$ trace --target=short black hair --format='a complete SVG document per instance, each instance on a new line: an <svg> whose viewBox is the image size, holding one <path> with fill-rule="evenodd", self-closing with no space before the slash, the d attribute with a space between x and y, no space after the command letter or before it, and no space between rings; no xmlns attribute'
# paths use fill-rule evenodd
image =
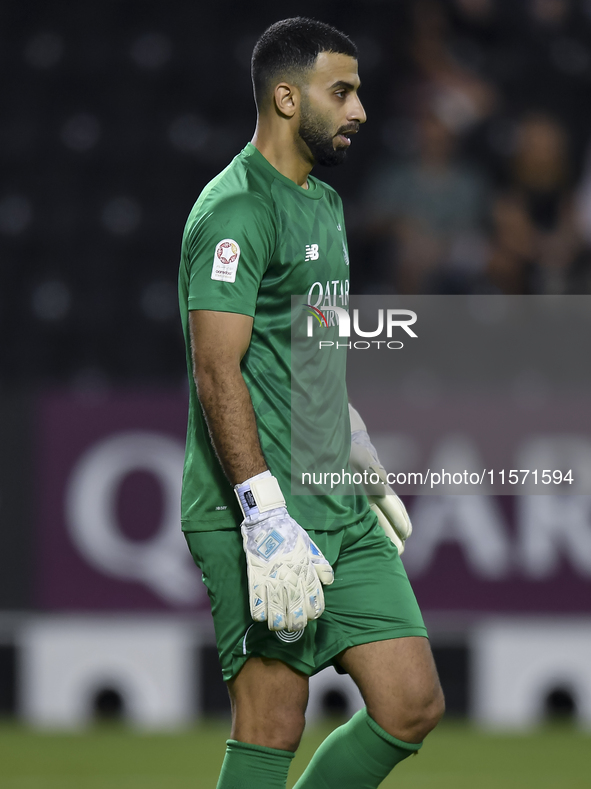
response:
<svg viewBox="0 0 591 789"><path fill-rule="evenodd" d="M251 69L255 100L259 107L272 78L279 78L303 73L312 68L320 52L328 52L347 55L357 59L357 47L348 36L328 24L307 17L294 17L279 21L270 26L261 36L254 47L251 64Z"/></svg>

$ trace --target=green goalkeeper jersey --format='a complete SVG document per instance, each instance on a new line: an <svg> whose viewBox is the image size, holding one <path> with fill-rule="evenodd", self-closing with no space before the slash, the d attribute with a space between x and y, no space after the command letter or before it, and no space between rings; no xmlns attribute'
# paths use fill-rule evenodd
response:
<svg viewBox="0 0 591 789"><path fill-rule="evenodd" d="M223 472L210 439L193 380L189 332L189 311L199 309L243 314L253 317L252 339L240 366L253 403L262 450L270 470L279 480L290 513L305 529L330 530L347 526L363 517L369 507L365 496L343 495L299 495L292 492L293 475L318 468L305 468L303 459L294 470L291 442L296 423L300 446L308 446L310 462L324 458L324 469L347 468L350 437L345 379L345 352L332 356L328 365L321 353L311 354L300 363L298 375L292 375L292 325L294 318L304 327L307 317L291 305L293 295L321 310L332 307L349 308L349 264L341 199L332 188L310 175L307 190L280 174L250 142L231 164L206 186L189 215L183 237L179 281L180 310L186 346L190 388L188 427L182 494L182 527L186 532L235 528L243 518L232 488ZM314 423L314 405L320 399L331 406L321 406L319 424ZM303 418L292 422L294 399Z"/></svg>

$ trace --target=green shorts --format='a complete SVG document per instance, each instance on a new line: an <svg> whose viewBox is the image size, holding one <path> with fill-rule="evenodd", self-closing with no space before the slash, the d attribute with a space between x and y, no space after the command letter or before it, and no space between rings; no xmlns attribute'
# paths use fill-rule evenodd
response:
<svg viewBox="0 0 591 789"><path fill-rule="evenodd" d="M396 549L379 526L375 514L371 512L360 522L338 531L307 531L336 571L334 583L324 589L326 608L321 618L310 622L301 632L270 631L266 623L254 623L250 615L248 601L246 563L239 529L184 533L195 562L201 569L211 602L217 644L224 680L228 680L235 676L249 657L258 656L281 660L307 675L312 675L332 664L336 656L349 647L380 640L411 636L427 636L427 632L415 597Z"/></svg>

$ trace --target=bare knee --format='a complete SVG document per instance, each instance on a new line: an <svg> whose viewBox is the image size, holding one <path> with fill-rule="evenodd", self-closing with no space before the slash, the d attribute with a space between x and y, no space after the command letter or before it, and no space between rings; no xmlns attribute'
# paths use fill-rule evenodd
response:
<svg viewBox="0 0 591 789"><path fill-rule="evenodd" d="M368 713L385 731L404 742L415 743L421 742L436 726L443 716L445 709L445 703L443 693L439 684L430 695L407 699L405 704L401 707L382 703L374 708L368 706Z"/></svg>
<svg viewBox="0 0 591 789"><path fill-rule="evenodd" d="M304 713L299 710L293 709L284 709L278 708L275 712L275 716L270 717L265 728L265 738L268 744L267 747L294 752L297 750L305 727L305 718Z"/></svg>
<svg viewBox="0 0 591 789"><path fill-rule="evenodd" d="M362 692L369 714L386 732L400 740L413 743L421 742L424 738L437 724L444 712L444 700L428 639L421 637L407 637L370 643L351 648L340 656L341 663L349 672Z"/></svg>
<svg viewBox="0 0 591 789"><path fill-rule="evenodd" d="M301 710L279 706L258 715L251 709L243 709L239 703L234 706L231 738L239 741L271 748L295 752L299 745L304 730L305 722L304 714Z"/></svg>
<svg viewBox="0 0 591 789"><path fill-rule="evenodd" d="M228 683L228 687L232 706L232 738L246 743L295 752L299 744L305 725L305 711L308 694L308 678L279 661L256 658L249 660L239 675Z"/></svg>
<svg viewBox="0 0 591 789"><path fill-rule="evenodd" d="M415 725L416 736L421 739L414 740L418 742L423 739L435 728L443 716L445 711L445 701L443 692L439 684L428 702L419 708L417 718Z"/></svg>

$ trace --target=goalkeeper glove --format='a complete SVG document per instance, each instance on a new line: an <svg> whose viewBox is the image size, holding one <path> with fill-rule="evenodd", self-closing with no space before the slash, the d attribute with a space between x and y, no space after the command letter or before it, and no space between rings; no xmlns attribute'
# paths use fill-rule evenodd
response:
<svg viewBox="0 0 591 789"><path fill-rule="evenodd" d="M324 598L322 584L330 585L335 580L332 568L305 530L289 515L277 480L268 470L245 481L234 488L244 515L241 530L247 563L250 611L254 622L267 622L270 630L301 631L310 619L317 619L324 612Z"/></svg>
<svg viewBox="0 0 591 789"><path fill-rule="evenodd" d="M380 480L376 483L370 483L364 486L371 508L377 515L379 524L401 554L404 550L404 543L412 532L412 526L404 504L387 483L387 474L377 455L376 449L371 442L364 422L356 409L349 403L349 410L351 429L351 444L350 465L353 472L377 474Z"/></svg>

